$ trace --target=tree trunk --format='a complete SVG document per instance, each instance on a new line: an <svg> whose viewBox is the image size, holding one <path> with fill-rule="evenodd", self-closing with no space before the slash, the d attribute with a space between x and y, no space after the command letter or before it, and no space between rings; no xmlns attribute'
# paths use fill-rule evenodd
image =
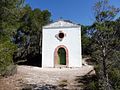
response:
<svg viewBox="0 0 120 90"><path fill-rule="evenodd" d="M101 76L101 77L102 81L101 79L102 85L102 90L112 90L110 87L108 75L107 70L106 59L107 61L106 54L107 56L106 52L106 48L103 48L102 54L103 53L102 63L100 64L102 64L100 68L101 68L101 73L102 71Z"/></svg>

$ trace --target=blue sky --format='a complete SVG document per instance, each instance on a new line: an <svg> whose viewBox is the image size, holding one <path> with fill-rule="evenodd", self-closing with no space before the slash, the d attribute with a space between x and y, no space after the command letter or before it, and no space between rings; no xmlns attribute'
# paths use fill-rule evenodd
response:
<svg viewBox="0 0 120 90"><path fill-rule="evenodd" d="M54 21L58 20L61 16L64 19L68 19L74 22L79 23L85 25L91 25L94 20L93 9L92 9L94 4L96 0L26 0L26 4L29 4L33 9L36 8L40 8L42 10L46 10L46 9L50 11L52 15L51 19ZM110 4L114 5L115 7L119 7L120 9L120 0L110 0ZM119 15L120 17L120 14Z"/></svg>

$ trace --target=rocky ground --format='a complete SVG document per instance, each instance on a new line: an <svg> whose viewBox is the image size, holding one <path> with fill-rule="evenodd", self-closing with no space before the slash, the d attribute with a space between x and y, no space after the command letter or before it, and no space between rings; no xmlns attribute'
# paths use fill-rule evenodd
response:
<svg viewBox="0 0 120 90"><path fill-rule="evenodd" d="M42 68L30 66L26 66L22 65L23 66L17 66L17 74L13 75L15 76L9 76L11 77L4 78L0 80L0 90L82 90L83 86L84 86L82 82L80 82L80 79L81 77L86 75L87 74L95 74L94 69L93 71L93 66L88 66L90 65L83 66L80 68Z"/></svg>

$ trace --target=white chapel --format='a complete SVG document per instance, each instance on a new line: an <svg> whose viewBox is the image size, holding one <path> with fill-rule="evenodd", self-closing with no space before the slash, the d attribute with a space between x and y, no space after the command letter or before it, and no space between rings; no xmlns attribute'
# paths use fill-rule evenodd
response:
<svg viewBox="0 0 120 90"><path fill-rule="evenodd" d="M81 26L77 24L70 22L72 21L64 20L59 20L43 27L43 31L41 32L43 32L42 49L42 68L47 67L52 67L50 68L59 67L80 67L82 66L82 62L81 47Z"/></svg>

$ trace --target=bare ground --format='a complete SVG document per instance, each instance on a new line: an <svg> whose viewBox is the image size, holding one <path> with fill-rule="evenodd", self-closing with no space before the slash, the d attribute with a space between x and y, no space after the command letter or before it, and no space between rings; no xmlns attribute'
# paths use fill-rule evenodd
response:
<svg viewBox="0 0 120 90"><path fill-rule="evenodd" d="M42 68L30 66L25 66L21 65L23 66L17 66L17 74L13 75L15 76L9 76L11 77L4 78L0 80L0 90L59 90L57 89L62 90L82 90L83 83L77 81L77 78L78 80L80 76L83 76L87 74L95 74L94 69L93 71L93 66L88 66L90 65L83 66L80 68L60 68L62 69L58 68ZM49 89L53 87L55 89ZM48 88L44 87L47 86Z"/></svg>

